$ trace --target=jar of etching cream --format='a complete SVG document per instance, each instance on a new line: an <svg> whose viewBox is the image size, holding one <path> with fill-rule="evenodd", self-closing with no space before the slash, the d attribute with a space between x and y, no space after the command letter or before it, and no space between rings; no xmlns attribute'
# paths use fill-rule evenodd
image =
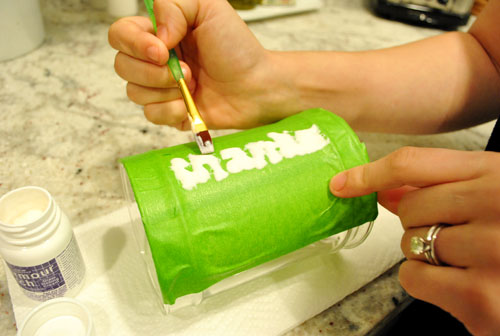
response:
<svg viewBox="0 0 500 336"><path fill-rule="evenodd" d="M85 266L68 218L61 210L52 197L44 188L29 186L11 191L0 198L0 252L17 283L28 297L37 301L44 301L58 297L67 296L75 296L84 284Z"/></svg>

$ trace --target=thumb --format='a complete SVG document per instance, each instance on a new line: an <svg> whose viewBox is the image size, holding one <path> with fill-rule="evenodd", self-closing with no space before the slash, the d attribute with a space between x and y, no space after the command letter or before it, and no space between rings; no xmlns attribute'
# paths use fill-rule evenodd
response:
<svg viewBox="0 0 500 336"><path fill-rule="evenodd" d="M194 26L199 9L199 1L193 0L156 0L154 3L154 9L157 25L157 37L166 45L168 49L172 49L179 44L186 34L189 28Z"/></svg>

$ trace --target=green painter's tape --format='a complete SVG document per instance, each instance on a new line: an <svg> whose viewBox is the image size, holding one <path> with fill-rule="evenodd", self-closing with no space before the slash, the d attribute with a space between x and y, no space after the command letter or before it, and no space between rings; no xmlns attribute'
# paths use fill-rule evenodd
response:
<svg viewBox="0 0 500 336"><path fill-rule="evenodd" d="M377 217L376 195L372 194L358 198L338 199L329 192L329 181L335 174L348 168L367 163L368 159L365 147L343 119L323 109L311 109L273 124L221 137L214 138L215 156L220 159L222 168L226 168L227 160L221 159L220 151L227 148L236 147L243 149L248 142L271 141L267 133L302 130L317 125L323 135L329 138L330 143L318 151L313 153L284 159L276 164L268 163L263 169L243 170L217 182L212 175L208 182L198 184L191 190L184 189L171 168L171 160L176 158L188 159L188 155L198 155L196 143L186 144L125 158L121 160L128 174L150 246L165 304L174 304L176 299L187 294L199 292L223 279L303 247L324 238L373 220Z"/></svg>

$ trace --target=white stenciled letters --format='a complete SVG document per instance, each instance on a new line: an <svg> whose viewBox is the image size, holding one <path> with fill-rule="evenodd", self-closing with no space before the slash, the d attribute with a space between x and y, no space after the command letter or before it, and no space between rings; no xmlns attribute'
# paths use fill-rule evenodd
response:
<svg viewBox="0 0 500 336"><path fill-rule="evenodd" d="M281 161L283 157L278 151L276 143L271 141L259 141L257 142L248 143L245 147L251 154L257 169L261 169L265 167L268 163L266 160L266 156L271 164L275 164Z"/></svg>
<svg viewBox="0 0 500 336"><path fill-rule="evenodd" d="M287 131L281 133L271 132L266 135L274 141L259 141L246 144L243 149L239 148L227 148L220 151L220 155L223 160L227 160L225 171L221 165L221 161L215 154L211 155L188 155L188 160L180 158L175 158L171 160L171 167L176 177L181 183L183 188L187 190L192 190L196 185L208 182L213 174L215 181L220 181L232 174L239 173L244 170L262 169L268 164L277 164L284 159L290 159L296 156L300 156L310 154L319 151L329 144L329 139L322 135L319 128L315 124L310 128L293 132ZM206 168L206 166L210 167L211 173Z"/></svg>
<svg viewBox="0 0 500 336"><path fill-rule="evenodd" d="M315 124L311 128L297 131L295 133L295 139L298 145L298 155L304 155L312 153L322 149L329 143L329 139L326 139L321 133L319 129Z"/></svg>
<svg viewBox="0 0 500 336"><path fill-rule="evenodd" d="M256 168L254 159L246 154L242 149L238 148L228 148L220 151L221 157L224 160L231 160L226 163L226 168L229 173L238 173L244 170L250 170Z"/></svg>
<svg viewBox="0 0 500 336"><path fill-rule="evenodd" d="M176 177L182 184L183 188L189 190L193 189L197 184L206 182L210 179L211 175L209 171L203 166L205 165L209 166L213 172L214 177L216 181L220 181L228 176L228 173L221 167L219 159L213 155L188 155L189 162L180 158L171 159L171 169L173 170ZM190 166L192 167L192 171L186 170Z"/></svg>

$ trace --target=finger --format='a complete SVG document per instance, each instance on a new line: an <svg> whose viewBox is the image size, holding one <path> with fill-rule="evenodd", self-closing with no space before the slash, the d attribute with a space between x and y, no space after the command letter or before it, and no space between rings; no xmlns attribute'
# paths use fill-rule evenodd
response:
<svg viewBox="0 0 500 336"><path fill-rule="evenodd" d="M481 166L477 159L477 152L467 152L444 149L404 147L377 161L350 169L337 175L331 180L330 187L334 195L341 197L355 197L378 191L397 188L406 185L417 187L422 187L449 182L470 179L477 175Z"/></svg>
<svg viewBox="0 0 500 336"><path fill-rule="evenodd" d="M423 253L418 255L411 252L411 240L413 237L417 237L421 238L426 239L428 231L429 231L430 227L422 227L420 228L415 228L407 230L403 233L400 244L402 252L408 260L416 260L424 262L429 262ZM435 241L435 245L436 247L437 237Z"/></svg>
<svg viewBox="0 0 500 336"><path fill-rule="evenodd" d="M156 0L154 3L154 11L156 16L157 26L157 35L169 49L173 48L179 44L186 34L189 27L194 27L196 18L199 14L199 1L189 0L178 1L172 0ZM202 19L198 17L198 21L202 21Z"/></svg>
<svg viewBox="0 0 500 336"><path fill-rule="evenodd" d="M141 86L159 88L169 88L176 87L177 83L171 74L167 66L162 66L142 61L127 55L121 52L116 55L115 62L115 70L118 75L125 80ZM191 77L191 72L186 63L181 62L181 66L186 82L190 83Z"/></svg>
<svg viewBox="0 0 500 336"><path fill-rule="evenodd" d="M427 188L421 188L405 194L401 199L397 210L397 214L400 218L404 228L423 226L429 226L436 223L459 224L465 223L473 219L482 208L484 208L482 197L477 197L478 190L472 187L472 181L467 181L463 182L449 183L434 186Z"/></svg>
<svg viewBox="0 0 500 336"><path fill-rule="evenodd" d="M217 44L220 50L226 50L228 44L234 48L234 41L250 39L254 38L250 31L244 22L237 14L228 1L221 0L215 1L181 0L155 0L154 7L158 28L157 36L164 42L166 46L170 49L178 45L184 38L189 31L203 30L208 29L213 31L216 27L217 33L204 35L205 39L196 41L201 45L212 45ZM209 22L208 26L203 24ZM245 38L241 37L245 34Z"/></svg>
<svg viewBox="0 0 500 336"><path fill-rule="evenodd" d="M500 236L500 228L496 225L470 223L468 224L449 226L442 228L439 232L434 242L435 252L436 257L442 262L446 264L458 267L478 267L491 268L495 269L500 267L500 247L497 240ZM410 229L405 232L402 237L401 244L402 251L408 259L412 259L426 261L425 256L413 254L410 249L412 237L419 237L426 238L429 227Z"/></svg>
<svg viewBox="0 0 500 336"><path fill-rule="evenodd" d="M179 123L172 126L174 127L181 131L186 131L191 129L191 124L187 115L186 115L185 119Z"/></svg>
<svg viewBox="0 0 500 336"><path fill-rule="evenodd" d="M182 99L179 99L169 102L149 104L144 107L144 112L146 119L155 124L162 125L167 125L171 126L178 127L178 125L183 123L187 116L186 108Z"/></svg>
<svg viewBox="0 0 500 336"><path fill-rule="evenodd" d="M477 178L472 180L436 185L431 187L418 189L405 194L400 200L397 213L400 218L402 223L405 228L432 225L436 223L461 224L472 221L480 217L484 220L488 218L494 219L498 218L498 205L496 200L498 199L498 192L494 193L489 191L492 189L492 183L489 179L483 178ZM493 199L492 203L489 199Z"/></svg>
<svg viewBox="0 0 500 336"><path fill-rule="evenodd" d="M500 265L500 247L498 243L500 235L500 227L495 223L477 223L473 222L468 224L445 227L439 233L437 238L440 240L435 242L435 247L436 255L444 262L452 265L459 264L465 267L499 269Z"/></svg>
<svg viewBox="0 0 500 336"><path fill-rule="evenodd" d="M154 4L154 8L158 26L157 36L162 40L169 49L174 48L183 39L187 32L188 28L194 25L194 22L198 9L197 1L183 1L183 3L179 3L175 1L167 0L157 0Z"/></svg>
<svg viewBox="0 0 500 336"><path fill-rule="evenodd" d="M145 105L154 103L167 102L178 99L182 98L180 91L177 87L173 88L155 88L145 87L131 83L127 83L127 95L130 100L140 105Z"/></svg>
<svg viewBox="0 0 500 336"><path fill-rule="evenodd" d="M409 186L404 186L399 188L381 191L377 193L378 202L388 210L397 215L398 213L398 209L400 201L406 193L416 190L417 188Z"/></svg>
<svg viewBox="0 0 500 336"><path fill-rule="evenodd" d="M146 60L161 65L165 64L168 59L168 50L163 42L154 35L152 24L148 18L137 16L139 17L129 17L123 18L112 24L108 32L108 39L111 46L115 49L137 59Z"/></svg>
<svg viewBox="0 0 500 336"><path fill-rule="evenodd" d="M455 240L457 241L450 240L450 236L452 237L456 236L456 230L464 232L463 227L469 226L471 225L459 225L457 226L443 227L438 233L434 241L434 252L437 260L444 264L456 267L468 267L474 265L474 261L468 253L470 252L469 246L463 246L461 252L456 249L458 243L464 239ZM431 228L429 225L425 227L413 228L404 231L401 241L401 248L406 258L410 260L417 260L425 262L429 262L424 254L416 254L411 251L412 241L413 238L418 238L427 239L428 233Z"/></svg>
<svg viewBox="0 0 500 336"><path fill-rule="evenodd" d="M481 334L485 327L492 327L492 321L497 321L499 312L496 293L499 281L478 269L466 269L451 267L432 266L426 263L410 259L402 264L399 271L400 283L411 296L438 306L447 311L464 323L473 334Z"/></svg>
<svg viewBox="0 0 500 336"><path fill-rule="evenodd" d="M451 267L436 266L416 260L408 260L401 265L399 271L399 277L400 283L410 295L416 298L439 306L448 311L459 298L459 294L465 291L464 287L469 279L466 269Z"/></svg>

